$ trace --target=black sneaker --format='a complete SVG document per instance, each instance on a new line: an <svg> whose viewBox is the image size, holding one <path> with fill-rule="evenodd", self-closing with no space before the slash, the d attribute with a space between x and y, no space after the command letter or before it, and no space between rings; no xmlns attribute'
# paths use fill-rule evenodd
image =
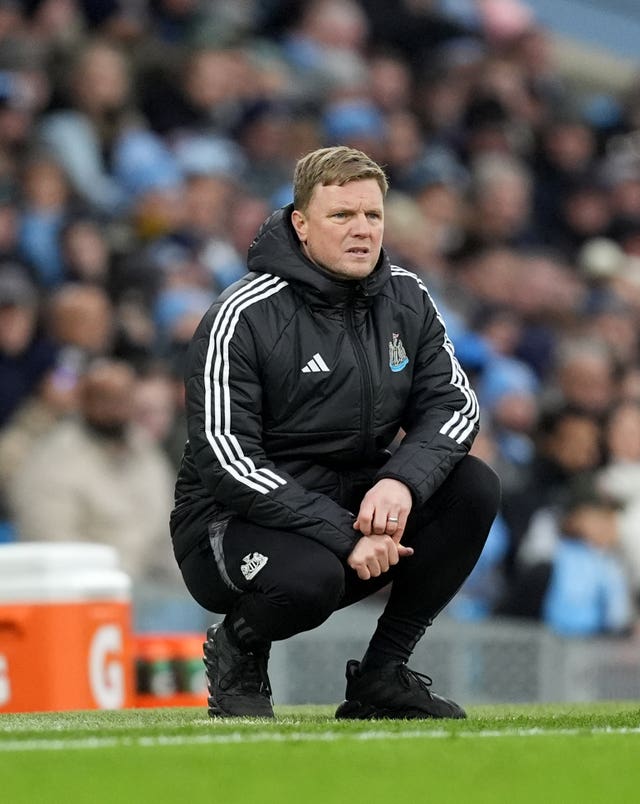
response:
<svg viewBox="0 0 640 804"><path fill-rule="evenodd" d="M431 680L428 676L412 671L403 663L391 663L379 668L361 672L359 661L348 660L346 671L347 684L346 691L346 700L341 703L334 716L339 719L383 719L467 718L464 710L454 702L430 692Z"/></svg>
<svg viewBox="0 0 640 804"><path fill-rule="evenodd" d="M208 712L210 717L249 717L274 718L271 700L271 690L267 672L268 653L244 652L230 642L222 623L217 623L207 629L207 641L203 644L208 690Z"/></svg>

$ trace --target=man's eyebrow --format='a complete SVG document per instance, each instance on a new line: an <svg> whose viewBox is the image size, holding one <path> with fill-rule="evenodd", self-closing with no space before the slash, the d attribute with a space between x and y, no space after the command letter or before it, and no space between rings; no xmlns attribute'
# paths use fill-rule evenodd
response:
<svg viewBox="0 0 640 804"><path fill-rule="evenodd" d="M329 208L328 214L334 214L337 212L352 212L356 210L356 205L352 205L345 203L337 204ZM374 213L383 214L383 207L376 205L371 207L364 210L367 213L376 212Z"/></svg>

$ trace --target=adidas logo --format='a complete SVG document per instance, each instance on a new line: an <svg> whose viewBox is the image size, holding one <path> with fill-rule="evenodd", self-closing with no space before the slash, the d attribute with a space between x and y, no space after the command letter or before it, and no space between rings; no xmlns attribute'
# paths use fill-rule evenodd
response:
<svg viewBox="0 0 640 804"><path fill-rule="evenodd" d="M250 580L265 566L269 558L257 552L253 552L244 556L240 569L245 579Z"/></svg>
<svg viewBox="0 0 640 804"><path fill-rule="evenodd" d="M307 363L302 369L302 373L319 372L326 373L331 371L323 359L320 353L316 353Z"/></svg>

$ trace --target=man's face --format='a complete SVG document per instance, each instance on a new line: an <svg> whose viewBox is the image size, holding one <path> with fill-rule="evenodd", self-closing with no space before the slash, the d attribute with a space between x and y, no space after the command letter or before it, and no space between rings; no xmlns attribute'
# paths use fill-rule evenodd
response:
<svg viewBox="0 0 640 804"><path fill-rule="evenodd" d="M122 439L133 417L134 407L135 378L132 372L123 367L104 367L95 371L85 379L82 398L82 410L85 420L98 432L113 439Z"/></svg>
<svg viewBox="0 0 640 804"><path fill-rule="evenodd" d="M0 353L12 356L18 356L26 350L33 335L36 325L36 309L30 305L6 304L0 303Z"/></svg>
<svg viewBox="0 0 640 804"><path fill-rule="evenodd" d="M292 222L307 257L320 266L342 278L360 279L369 275L376 265L380 255L384 225L382 192L375 178L353 181L343 185L316 185L306 211L296 210L292 213Z"/></svg>

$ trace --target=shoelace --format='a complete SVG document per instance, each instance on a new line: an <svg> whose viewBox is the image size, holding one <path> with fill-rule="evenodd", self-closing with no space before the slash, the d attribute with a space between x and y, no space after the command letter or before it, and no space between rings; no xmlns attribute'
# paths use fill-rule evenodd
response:
<svg viewBox="0 0 640 804"><path fill-rule="evenodd" d="M220 689L227 690L238 680L243 690L260 694L270 697L272 693L268 677L266 659L263 655L248 653L242 656L234 665L220 680Z"/></svg>
<svg viewBox="0 0 640 804"><path fill-rule="evenodd" d="M431 697L431 693L430 688L433 683L431 677L411 669L406 664L400 664L398 667L398 674L402 684L407 688L411 687L412 682L415 683Z"/></svg>

